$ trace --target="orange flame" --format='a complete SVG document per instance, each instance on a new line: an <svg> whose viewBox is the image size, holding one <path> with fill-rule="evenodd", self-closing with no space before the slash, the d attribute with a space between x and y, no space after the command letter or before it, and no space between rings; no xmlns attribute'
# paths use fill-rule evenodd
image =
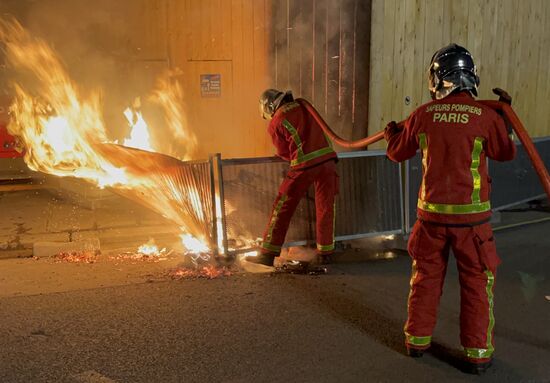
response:
<svg viewBox="0 0 550 383"><path fill-rule="evenodd" d="M130 137L124 140L123 145L129 147L135 148L152 152L155 151L152 147L150 141L150 135L148 126L140 112L132 108L128 108L123 112L131 128Z"/></svg>
<svg viewBox="0 0 550 383"><path fill-rule="evenodd" d="M61 62L47 43L30 35L18 22L0 20L0 41L5 42L8 62L19 71L24 71L33 75L37 89L32 93L20 84L14 84L15 100L11 108L12 118L8 128L10 133L21 138L26 147L25 160L31 169L58 176L71 176L85 179L100 187L111 186L147 203L152 208L181 227L183 244L191 251L200 252L208 250L208 241L202 237L203 231L196 222L206 219L201 207L198 191L191 190L184 197L171 181L151 173L160 166L156 162L158 158L139 156L140 161L136 161L138 155L101 144L108 141L97 92L85 96L71 80ZM166 122L174 137L182 142L185 159L196 153L197 139L187 127L182 109L182 92L177 82L164 80L159 83L152 99L164 109ZM127 110L126 115L132 128L131 136L124 144L152 151L148 127L140 112ZM187 203L193 216L186 218L176 204ZM164 161L172 166L169 158Z"/></svg>
<svg viewBox="0 0 550 383"><path fill-rule="evenodd" d="M173 147L168 154L174 155L185 160L193 159L197 153L198 143L196 136L189 130L185 113L182 108L184 104L183 92L179 83L175 81L173 73L168 73L157 80L156 88L153 92L151 100L160 106L163 111L165 123L173 136L180 144L176 151Z"/></svg>
<svg viewBox="0 0 550 383"><path fill-rule="evenodd" d="M139 247L137 252L144 255L148 255L150 256L152 255L159 256L165 253L166 249L164 248L160 250L159 249L157 245L155 243L154 239L150 239L147 243L144 244Z"/></svg>
<svg viewBox="0 0 550 383"><path fill-rule="evenodd" d="M21 137L26 145L25 161L31 169L59 176L73 176L89 180L101 187L108 185L127 185L132 183L123 169L116 167L106 158L96 152L93 144L107 141L102 115L100 111L98 94L92 94L87 98L81 95L69 78L59 60L43 41L34 39L16 22L10 23L0 20L0 39L6 43L7 56L11 64L18 69L32 72L40 86L34 97L20 85L15 84L15 101L11 108L12 118L8 128L11 134Z"/></svg>

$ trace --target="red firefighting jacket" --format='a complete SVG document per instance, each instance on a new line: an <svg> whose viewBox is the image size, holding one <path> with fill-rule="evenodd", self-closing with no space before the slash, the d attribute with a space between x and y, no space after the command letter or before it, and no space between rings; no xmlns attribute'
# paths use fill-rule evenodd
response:
<svg viewBox="0 0 550 383"><path fill-rule="evenodd" d="M330 141L325 135L322 129L305 107L294 101L283 105L277 110L269 124L268 131L271 137L278 156L289 162L292 169L298 170L313 166L337 157L336 152L332 149Z"/></svg>
<svg viewBox="0 0 550 383"><path fill-rule="evenodd" d="M492 215L489 198L490 190L490 179L487 166L487 157L499 161L506 161L514 158L516 149L513 140L509 137L503 118L492 109L479 103L467 92L460 92L448 96L443 99L430 102L420 107L411 114L405 122L403 129L387 129L386 136L388 143L387 156L394 161L401 162L414 156L419 147L422 153L423 180L419 192L417 215L421 220L451 224L470 224L486 220Z"/></svg>

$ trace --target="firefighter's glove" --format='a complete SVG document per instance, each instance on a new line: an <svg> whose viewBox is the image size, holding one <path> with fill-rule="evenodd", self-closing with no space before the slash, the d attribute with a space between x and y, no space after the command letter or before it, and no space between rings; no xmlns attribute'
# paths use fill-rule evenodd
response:
<svg viewBox="0 0 550 383"><path fill-rule="evenodd" d="M396 134L401 132L402 130L402 126L400 126L394 121L390 121L387 125L384 130L384 137L388 142L390 138Z"/></svg>

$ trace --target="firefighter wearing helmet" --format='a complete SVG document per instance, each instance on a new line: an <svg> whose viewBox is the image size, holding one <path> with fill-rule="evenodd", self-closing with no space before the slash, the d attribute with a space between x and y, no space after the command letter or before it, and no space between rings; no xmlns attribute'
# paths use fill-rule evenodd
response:
<svg viewBox="0 0 550 383"><path fill-rule="evenodd" d="M419 148L422 158L423 177L419 192L417 207L417 219L408 242L408 251L412 258L412 273L408 303L408 318L404 327L407 351L410 356L419 357L430 345L451 248L456 259L461 289L460 338L465 354L464 368L468 372L480 374L490 366L494 349L493 334L494 327L493 296L497 265L501 262L496 252L495 242L490 224L490 179L488 175L487 158L502 161L513 160L516 149L502 117L493 110L475 101L479 80L472 56L466 49L455 44L451 44L437 51L432 58L429 70L429 89L433 100L415 110L402 124L390 123L385 130L385 137L388 143L387 155L392 161L400 162L412 158Z"/></svg>
<svg viewBox="0 0 550 383"><path fill-rule="evenodd" d="M273 266L274 258L280 254L293 213L311 185L315 187L316 230L317 251L321 261L328 261L334 250L334 203L338 188L338 179L336 171L336 154L322 129L308 110L293 98L291 91L284 92L269 88L261 96L259 101L261 116L269 121L268 132L276 149L276 155L290 163L290 169L280 186L263 238L260 255L245 258L250 262Z"/></svg>

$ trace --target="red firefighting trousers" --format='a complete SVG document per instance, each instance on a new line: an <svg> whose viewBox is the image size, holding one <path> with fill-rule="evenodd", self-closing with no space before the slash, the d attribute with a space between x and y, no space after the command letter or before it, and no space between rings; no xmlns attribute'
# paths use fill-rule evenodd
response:
<svg viewBox="0 0 550 383"><path fill-rule="evenodd" d="M338 192L338 179L335 161L330 160L319 165L303 170L290 170L280 186L279 191L274 203L270 219L263 238L262 247L262 252L278 255L284 242L291 219L300 201L306 193L309 187L313 184L315 191L316 219L316 231L317 249L318 253L331 254L334 250L334 230L335 196Z"/></svg>
<svg viewBox="0 0 550 383"><path fill-rule="evenodd" d="M447 267L449 252L451 248L457 263L461 293L460 322L460 337L466 356L470 361L480 363L488 361L491 357L494 349L493 336L494 321L493 310L493 292L497 267L500 262L498 257L490 224L486 223L471 227L452 227L419 221L414 226L408 245L409 254L413 257L411 287L408 302L408 319L404 327L407 347L421 349L429 347L433 330L436 323L437 311Z"/></svg>

